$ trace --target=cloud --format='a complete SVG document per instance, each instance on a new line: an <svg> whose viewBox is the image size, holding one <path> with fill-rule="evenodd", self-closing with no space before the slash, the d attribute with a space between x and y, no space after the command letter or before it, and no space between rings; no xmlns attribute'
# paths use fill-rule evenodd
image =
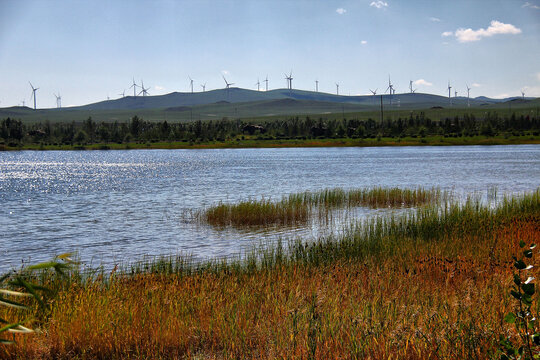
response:
<svg viewBox="0 0 540 360"><path fill-rule="evenodd" d="M533 4L529 2L525 2L522 6L522 8L530 8L539 10L540 8L540 6Z"/></svg>
<svg viewBox="0 0 540 360"><path fill-rule="evenodd" d="M367 44L367 41L366 40L362 40L361 43L363 45Z"/></svg>
<svg viewBox="0 0 540 360"><path fill-rule="evenodd" d="M436 17L431 17L428 19L432 22L439 22L442 20Z"/></svg>
<svg viewBox="0 0 540 360"><path fill-rule="evenodd" d="M450 31L446 31L442 33L441 36L446 37L452 36L453 34L454 33Z"/></svg>
<svg viewBox="0 0 540 360"><path fill-rule="evenodd" d="M478 41L485 37L490 37L495 35L506 34L510 34L514 35L522 32L520 29L511 24L507 24L494 20L490 24L490 25L487 29L481 28L477 30L474 30L470 28L460 28L456 30L454 34L459 42L463 43L467 42L471 42ZM444 32L442 36L450 36L449 33L451 32Z"/></svg>
<svg viewBox="0 0 540 360"><path fill-rule="evenodd" d="M483 86L481 84L477 83L473 83L472 82L471 87L477 88Z"/></svg>
<svg viewBox="0 0 540 360"><path fill-rule="evenodd" d="M347 10L343 8L338 8L337 10L336 8L336 13L339 13L337 14L342 15L347 12Z"/></svg>
<svg viewBox="0 0 540 360"><path fill-rule="evenodd" d="M223 70L221 71L223 75L229 75L229 71L227 70Z"/></svg>
<svg viewBox="0 0 540 360"><path fill-rule="evenodd" d="M160 91L165 89L163 86L157 85L153 87L155 88L153 89Z"/></svg>
<svg viewBox="0 0 540 360"><path fill-rule="evenodd" d="M376 1L372 1L370 4L370 6L375 7L378 9L384 8L388 7L388 3L384 1L380 0Z"/></svg>
<svg viewBox="0 0 540 360"><path fill-rule="evenodd" d="M417 85L424 86L432 86L433 84L423 79L419 79L415 81L414 80L413 84L419 86Z"/></svg>

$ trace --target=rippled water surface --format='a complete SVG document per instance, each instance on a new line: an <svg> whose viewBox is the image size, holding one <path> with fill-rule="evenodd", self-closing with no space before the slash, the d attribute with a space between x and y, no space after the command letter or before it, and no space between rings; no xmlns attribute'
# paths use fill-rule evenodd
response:
<svg viewBox="0 0 540 360"><path fill-rule="evenodd" d="M423 187L439 187L443 190L451 190L458 194L484 193L496 186L499 194L531 191L540 186L540 145L523 145L517 146L418 147L359 148L193 150L168 150L0 152L0 237L1 271L16 266L23 260L37 261L51 258L55 254L78 251L84 263L95 265L137 260L146 255L192 254L198 259L237 254L247 247L277 237L316 237L312 228L282 230L278 235L275 231L252 232L218 229L193 223L187 213L221 201L231 202L252 198L280 198L282 194L336 187L352 188L377 186Z"/></svg>

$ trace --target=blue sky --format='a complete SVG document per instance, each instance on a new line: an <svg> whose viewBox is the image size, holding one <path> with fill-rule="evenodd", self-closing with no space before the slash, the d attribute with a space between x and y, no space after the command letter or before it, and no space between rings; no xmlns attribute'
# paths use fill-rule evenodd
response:
<svg viewBox="0 0 540 360"><path fill-rule="evenodd" d="M56 107L55 93L61 93L63 106L84 104L117 97L125 90L128 95L133 76L139 85L143 79L151 95L190 91L189 75L194 79L194 91L202 91L201 84L206 84L206 90L224 87L222 74L237 87L256 89L255 83L268 75L270 89L287 87L283 73L293 71L293 88L314 90L317 78L320 91L335 93L336 83L340 83L340 95L368 94L370 89L386 90L389 74L398 93L407 92L412 79L418 92L446 95L448 80L459 95L466 95L467 83L471 88L471 96L483 95L493 97L518 96L523 88L527 96L540 96L540 0L485 0L420 1L374 0L338 1L325 0L287 1L274 0L228 1L54 1L0 0L0 107L31 103L29 80L37 87L38 108Z"/></svg>

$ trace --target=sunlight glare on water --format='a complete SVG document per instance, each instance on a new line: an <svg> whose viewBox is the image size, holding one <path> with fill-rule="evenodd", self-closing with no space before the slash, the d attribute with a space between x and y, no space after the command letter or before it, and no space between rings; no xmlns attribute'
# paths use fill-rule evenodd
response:
<svg viewBox="0 0 540 360"><path fill-rule="evenodd" d="M231 229L220 230L194 223L186 214L220 202L235 202L248 199L279 199L285 194L339 187L352 188L383 186L407 188L434 187L452 191L459 196L477 193L485 195L495 187L499 195L535 190L540 184L540 145L535 145L512 146L341 148L312 148L205 150L52 151L0 152L0 252L3 260L0 271L18 266L22 260L35 262L49 259L56 254L77 251L85 263L94 265L139 260L145 255L191 254L198 259L234 255L254 245L282 238L300 237L309 239L320 235L325 230L313 226L275 230L243 231ZM369 216L379 211L364 209L357 216Z"/></svg>

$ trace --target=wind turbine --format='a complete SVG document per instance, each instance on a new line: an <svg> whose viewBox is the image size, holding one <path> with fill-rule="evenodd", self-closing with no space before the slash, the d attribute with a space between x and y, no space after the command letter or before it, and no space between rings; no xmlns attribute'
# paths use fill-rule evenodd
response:
<svg viewBox="0 0 540 360"><path fill-rule="evenodd" d="M133 93L134 95L132 96L136 97L137 96L136 91L136 89L138 86L135 82L133 77L133 84L129 87L132 88L133 88L134 93Z"/></svg>
<svg viewBox="0 0 540 360"><path fill-rule="evenodd" d="M409 84L410 89L410 93L416 93L414 92L418 89L413 89L412 84L413 86L413 82L414 81L410 80L410 86Z"/></svg>
<svg viewBox="0 0 540 360"><path fill-rule="evenodd" d="M292 73L292 69L289 75L285 74L285 79L287 80L288 84L288 89L291 90L292 90L292 79L293 81Z"/></svg>
<svg viewBox="0 0 540 360"><path fill-rule="evenodd" d="M388 90L390 95L390 103L391 105L393 101L393 97L392 96L395 92L393 85L391 82L391 79L389 74L388 86L386 90L385 89L385 94Z"/></svg>
<svg viewBox="0 0 540 360"><path fill-rule="evenodd" d="M267 83L266 84L266 91L268 91L268 75L267 75L265 80L263 82Z"/></svg>
<svg viewBox="0 0 540 360"><path fill-rule="evenodd" d="M458 92L459 91L455 91L455 96L457 99Z"/></svg>
<svg viewBox="0 0 540 360"><path fill-rule="evenodd" d="M149 95L148 91L147 90L151 89L149 88L145 88L144 85L143 80L141 80L141 86L140 86L142 90L139 92L139 96L142 92L143 96L145 96Z"/></svg>
<svg viewBox="0 0 540 360"><path fill-rule="evenodd" d="M385 89L385 93L389 90L390 90L389 94L392 95L393 95L394 91L394 88L392 83L391 82L390 75L389 78L388 84L389 84L386 90Z"/></svg>
<svg viewBox="0 0 540 360"><path fill-rule="evenodd" d="M316 86L316 92L318 92L318 85L319 81L317 80L315 80Z"/></svg>
<svg viewBox="0 0 540 360"><path fill-rule="evenodd" d="M448 89L449 99L450 105L452 104L451 97L451 88L452 88L450 84L450 82L448 82Z"/></svg>
<svg viewBox="0 0 540 360"><path fill-rule="evenodd" d="M521 90L522 98L524 100L525 93L524 90Z"/></svg>
<svg viewBox="0 0 540 360"><path fill-rule="evenodd" d="M225 77L224 76L223 74L222 76L226 84L227 94L227 99L229 96L229 90L231 85L234 85L234 83L228 83Z"/></svg>
<svg viewBox="0 0 540 360"><path fill-rule="evenodd" d="M375 96L377 92L378 89L373 90L369 89L369 90L372 94L373 95Z"/></svg>
<svg viewBox="0 0 540 360"><path fill-rule="evenodd" d="M466 85L467 89L467 93L468 107L470 107L470 92L471 88L467 85L469 84Z"/></svg>
<svg viewBox="0 0 540 360"><path fill-rule="evenodd" d="M117 94L120 96L125 97L125 88L121 94Z"/></svg>
<svg viewBox="0 0 540 360"><path fill-rule="evenodd" d="M189 76L188 77L190 80L191 93L193 93L193 84L194 80Z"/></svg>
<svg viewBox="0 0 540 360"><path fill-rule="evenodd" d="M258 77L257 83L254 84L257 85L257 91L260 91L260 82Z"/></svg>
<svg viewBox="0 0 540 360"><path fill-rule="evenodd" d="M226 84L226 89L229 89L231 85L234 85L234 83L228 83L225 77L224 76L223 74L222 76Z"/></svg>
<svg viewBox="0 0 540 360"><path fill-rule="evenodd" d="M59 92L58 95L57 95L53 93L53 94L56 98L57 106L57 108L61 108L61 97Z"/></svg>
<svg viewBox="0 0 540 360"><path fill-rule="evenodd" d="M336 94L339 95L339 83L335 83L336 87Z"/></svg>
<svg viewBox="0 0 540 360"><path fill-rule="evenodd" d="M33 97L34 103L34 109L38 108L36 106L36 91L40 88L34 88L32 84L29 82L30 85L32 89L32 93L31 98Z"/></svg>
<svg viewBox="0 0 540 360"><path fill-rule="evenodd" d="M204 93L205 91L206 83L204 84L199 85L202 87Z"/></svg>

